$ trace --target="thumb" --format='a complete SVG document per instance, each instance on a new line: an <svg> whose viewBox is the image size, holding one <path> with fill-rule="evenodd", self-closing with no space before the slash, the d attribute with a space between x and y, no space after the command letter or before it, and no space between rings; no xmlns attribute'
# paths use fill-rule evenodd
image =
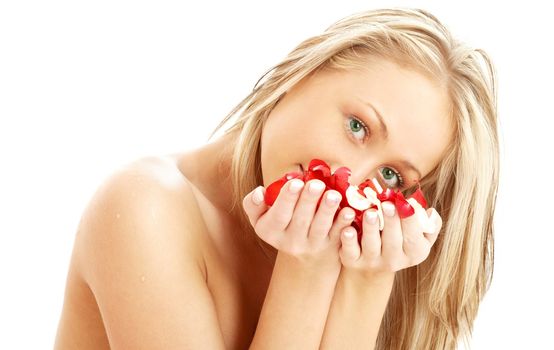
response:
<svg viewBox="0 0 554 350"><path fill-rule="evenodd" d="M430 221L431 221L435 228L433 233L426 233L424 232L425 237L428 239L431 244L434 244L442 227L442 220L440 216L437 211L433 208L427 208L426 212Z"/></svg>
<svg viewBox="0 0 554 350"><path fill-rule="evenodd" d="M258 220L264 212L266 212L268 208L267 204L265 202L265 188L262 186L258 186L251 192L244 197L243 202L243 208L248 217L252 227L255 227Z"/></svg>

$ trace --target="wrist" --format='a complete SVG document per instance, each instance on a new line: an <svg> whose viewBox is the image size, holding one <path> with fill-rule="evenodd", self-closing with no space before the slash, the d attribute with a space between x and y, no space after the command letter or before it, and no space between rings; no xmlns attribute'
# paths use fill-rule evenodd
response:
<svg viewBox="0 0 554 350"><path fill-rule="evenodd" d="M306 261L294 256L278 251L275 263L279 268L295 274L301 275L305 278L307 277L311 279L332 280L336 282L341 272L341 265L339 260L335 261Z"/></svg>
<svg viewBox="0 0 554 350"><path fill-rule="evenodd" d="M349 282L361 285L381 286L382 287L390 286L391 288L394 283L395 276L395 272L375 272L361 271L353 269L345 268L343 267L340 274L341 278Z"/></svg>

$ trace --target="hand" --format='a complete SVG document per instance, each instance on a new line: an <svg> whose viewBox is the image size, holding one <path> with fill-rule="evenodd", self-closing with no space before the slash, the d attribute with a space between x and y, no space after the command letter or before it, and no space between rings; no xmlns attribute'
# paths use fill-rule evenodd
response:
<svg viewBox="0 0 554 350"><path fill-rule="evenodd" d="M303 181L299 179L291 179L284 185L272 206L268 207L264 201L265 188L261 187L256 188L243 199L243 207L249 218L251 224L260 238L281 252L290 256L303 263L314 267L330 269L338 273L342 269L338 253L340 245L340 233L352 223L355 214L353 208L343 208L334 222L341 198L341 194L334 190L329 190L324 193L316 212L316 206L322 195L325 185L322 181L315 179L308 181L305 187ZM335 196L336 200L332 202L328 202L329 197ZM345 218L344 214L351 214L351 218ZM311 192L312 186L315 188L315 192ZM295 183L298 187L294 191Z"/></svg>
<svg viewBox="0 0 554 350"><path fill-rule="evenodd" d="M339 254L343 268L357 272L366 277L371 277L388 273L393 273L402 269L419 264L427 258L442 226L442 220L435 209L430 208L425 212L433 220L435 227L434 233L424 233L416 214L401 220L394 206L390 201L384 201L382 205L384 216L384 226L381 235L379 231L379 224L375 210L368 210L364 212L361 248L356 237L356 232L354 228L346 230L353 232L352 238L344 232L341 237L342 244ZM373 223L367 217L372 215L375 219Z"/></svg>

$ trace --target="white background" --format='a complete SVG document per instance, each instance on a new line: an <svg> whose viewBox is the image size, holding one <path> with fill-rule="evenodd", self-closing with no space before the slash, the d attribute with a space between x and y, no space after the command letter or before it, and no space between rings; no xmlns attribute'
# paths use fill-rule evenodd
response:
<svg viewBox="0 0 554 350"><path fill-rule="evenodd" d="M552 208L551 171L553 143L551 134L553 65L550 13L534 2L490 5L486 2L395 1L267 2L103 1L17 1L0 2L0 323L0 349L35 349L52 347L63 301L66 276L75 232L81 213L95 190L115 168L141 157L178 152L205 144L209 134L226 113L248 93L264 71L287 55L301 40L321 32L333 22L356 11L389 6L414 6L432 11L459 39L486 50L493 58L498 72L501 151L501 179L496 218L496 257L493 283L480 308L471 345L476 349L544 349L551 345L552 315L554 311L552 279L553 231L549 219Z"/></svg>

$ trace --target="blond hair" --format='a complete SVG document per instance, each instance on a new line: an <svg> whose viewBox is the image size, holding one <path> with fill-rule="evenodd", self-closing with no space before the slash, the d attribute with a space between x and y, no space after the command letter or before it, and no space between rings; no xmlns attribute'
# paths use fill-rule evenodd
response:
<svg viewBox="0 0 554 350"><path fill-rule="evenodd" d="M219 124L209 138L234 116L238 116L226 133L237 132L238 138L233 154L231 174L233 186L234 204L232 210L240 219L246 233L255 235L242 209L242 198L257 186L263 185L260 162L260 138L265 121L273 108L284 94L302 79L322 69L349 69L367 65L371 56L384 58L413 69L443 84L449 95L451 104L451 115L455 128L452 144L439 164L421 180L422 189L428 198L429 206L436 208L443 220L442 229L427 259L420 264L397 272L395 282L379 332L375 349L454 349L461 339L468 346L480 302L489 288L492 279L494 251L493 220L498 185L499 155L497 130L496 83L495 71L490 58L483 50L472 48L454 39L437 18L425 10L409 8L391 8L360 12L339 20L321 34L303 41L282 61L266 72L255 85L253 91L240 102Z"/></svg>

